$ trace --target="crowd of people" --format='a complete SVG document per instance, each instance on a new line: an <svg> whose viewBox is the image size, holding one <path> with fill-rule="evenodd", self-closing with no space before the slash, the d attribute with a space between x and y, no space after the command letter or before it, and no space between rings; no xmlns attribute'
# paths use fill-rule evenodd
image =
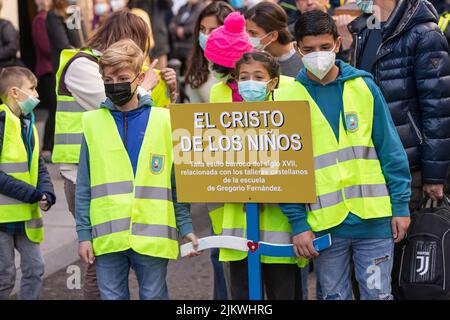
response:
<svg viewBox="0 0 450 320"><path fill-rule="evenodd" d="M238 2L189 0L173 13L171 0L93 0L94 18L87 26L83 19L77 24L69 18L76 8L77 0L35 0L39 10L31 26L36 53L36 66L32 73L19 59L19 34L7 20L0 20L0 145L0 299L8 299L15 282L14 248L21 254L21 299L39 299L44 267L39 245L43 238L42 212L48 211L57 200L45 162L60 164L67 204L76 221L80 257L88 266L83 287L86 299L129 299L128 276L131 267L137 276L140 299L168 299L166 276L168 260L178 258L178 238L194 243L191 259L200 254L188 203L177 202L169 108L170 103L206 103L305 100L310 102L317 201L313 204L282 203L262 206L260 217L261 241L293 245L297 258L261 256L264 289L268 299L308 299L307 277L313 261L318 299L399 299L394 261L410 223L410 215L425 199L444 200L449 181L450 145L450 63L447 26L450 19L446 1L407 0L341 1L315 0L250 1ZM214 272L214 299L249 299L246 252L214 248L210 253ZM246 224L243 204L203 204L204 215L210 217L213 234L243 236ZM39 145L33 109L40 104L49 110L42 149ZM320 253L313 247L314 238L330 233L334 242L330 248ZM377 266L381 281L377 287L368 282L370 267Z"/></svg>

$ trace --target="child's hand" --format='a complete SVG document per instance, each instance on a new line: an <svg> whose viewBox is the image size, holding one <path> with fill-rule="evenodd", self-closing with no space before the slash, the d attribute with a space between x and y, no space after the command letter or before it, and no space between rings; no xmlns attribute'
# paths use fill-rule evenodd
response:
<svg viewBox="0 0 450 320"><path fill-rule="evenodd" d="M49 210L50 206L49 202L48 204L48 200L46 196L47 195L43 195L40 201L39 202L39 207L44 211L45 211Z"/></svg>
<svg viewBox="0 0 450 320"><path fill-rule="evenodd" d="M95 257L93 253L92 242L90 241L81 241L79 244L79 249L78 253L83 262L90 264L93 264L95 260Z"/></svg>
<svg viewBox="0 0 450 320"><path fill-rule="evenodd" d="M154 89L158 84L160 80L159 76L153 69L158 62L158 59L155 59L152 63L149 68L145 73L145 77L143 83L142 81L141 87L144 88L147 92Z"/></svg>
<svg viewBox="0 0 450 320"><path fill-rule="evenodd" d="M201 252L196 250L198 250L198 240L197 236L193 233L189 233L183 237L183 241L186 243L188 242L192 242L193 247L193 251L192 251L186 256L191 257L195 257L200 255L201 253Z"/></svg>
<svg viewBox="0 0 450 320"><path fill-rule="evenodd" d="M161 70L161 75L164 80L168 86L170 91L170 98L171 102L175 102L178 96L177 87L177 82L176 73L174 69L169 68L165 68Z"/></svg>

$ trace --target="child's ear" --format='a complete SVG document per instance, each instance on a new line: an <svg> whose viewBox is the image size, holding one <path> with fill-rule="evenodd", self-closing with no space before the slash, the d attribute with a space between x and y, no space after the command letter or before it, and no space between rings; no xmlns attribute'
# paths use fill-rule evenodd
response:
<svg viewBox="0 0 450 320"><path fill-rule="evenodd" d="M279 36L279 32L277 31L273 31L273 33L271 37L272 38L272 42L274 42L278 40Z"/></svg>
<svg viewBox="0 0 450 320"><path fill-rule="evenodd" d="M269 88L268 92L270 92L274 91L277 87L279 80L279 78L277 77L272 79L271 79L269 84L268 85L268 90Z"/></svg>
<svg viewBox="0 0 450 320"><path fill-rule="evenodd" d="M19 91L17 87L11 87L8 92L8 96L15 99L18 99L19 97L20 92Z"/></svg>
<svg viewBox="0 0 450 320"><path fill-rule="evenodd" d="M337 53L339 53L342 43L342 38L343 37L339 36L336 41L336 44L334 52Z"/></svg>

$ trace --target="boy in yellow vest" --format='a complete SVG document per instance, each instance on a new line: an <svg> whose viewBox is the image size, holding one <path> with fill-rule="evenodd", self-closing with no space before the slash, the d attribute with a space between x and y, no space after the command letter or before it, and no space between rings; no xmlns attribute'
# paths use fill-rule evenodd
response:
<svg viewBox="0 0 450 320"><path fill-rule="evenodd" d="M362 299L391 299L391 276L394 242L400 242L404 237L410 222L408 204L411 194L408 161L385 101L370 74L354 68L335 58L341 43L334 20L327 13L313 11L303 14L297 21L295 27L295 37L305 68L301 70L293 84L275 92L275 100L309 100L311 111L312 131L317 199L316 203L304 205L296 204L284 204L280 206L292 225L295 252L309 259L313 258L324 299L352 299L350 259L354 260L355 272ZM332 246L318 255L312 242L315 237L328 233L332 234Z"/></svg>
<svg viewBox="0 0 450 320"><path fill-rule="evenodd" d="M47 211L54 204L56 199L51 180L44 161L39 156L39 139L34 123L33 110L39 102L36 91L37 79L30 70L20 67L10 67L0 70L0 98L5 103L0 105L0 300L8 299L15 285L16 268L15 263L15 248L20 252L22 277L19 298L28 300L38 299L42 288L42 279L44 272L44 263L41 255L39 243L43 240L43 224L40 209Z"/></svg>
<svg viewBox="0 0 450 320"><path fill-rule="evenodd" d="M140 299L168 299L166 276L168 259L176 259L178 255L178 232L185 241L192 241L197 247L197 239L194 234L188 204L177 203L174 177L172 169L173 161L172 136L169 110L165 108L156 108L148 95L138 95L137 88L146 77L141 71L144 58L142 51L132 40L122 40L107 48L100 60L100 69L104 82L107 99L99 109L83 114L83 137L76 186L76 216L79 241L79 254L86 263L96 263L97 279L102 300L130 299L128 287L128 275L130 267L134 269L139 285ZM195 249L191 255L199 254Z"/></svg>

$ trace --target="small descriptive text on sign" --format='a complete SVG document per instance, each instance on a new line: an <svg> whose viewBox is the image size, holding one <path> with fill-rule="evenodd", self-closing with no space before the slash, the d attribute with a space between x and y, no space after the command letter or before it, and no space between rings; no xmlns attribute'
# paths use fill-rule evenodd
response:
<svg viewBox="0 0 450 320"><path fill-rule="evenodd" d="M304 101L272 102L198 104L170 105L173 137L174 157L178 202L213 202L308 203L315 202L315 190L310 111L308 103Z"/></svg>

